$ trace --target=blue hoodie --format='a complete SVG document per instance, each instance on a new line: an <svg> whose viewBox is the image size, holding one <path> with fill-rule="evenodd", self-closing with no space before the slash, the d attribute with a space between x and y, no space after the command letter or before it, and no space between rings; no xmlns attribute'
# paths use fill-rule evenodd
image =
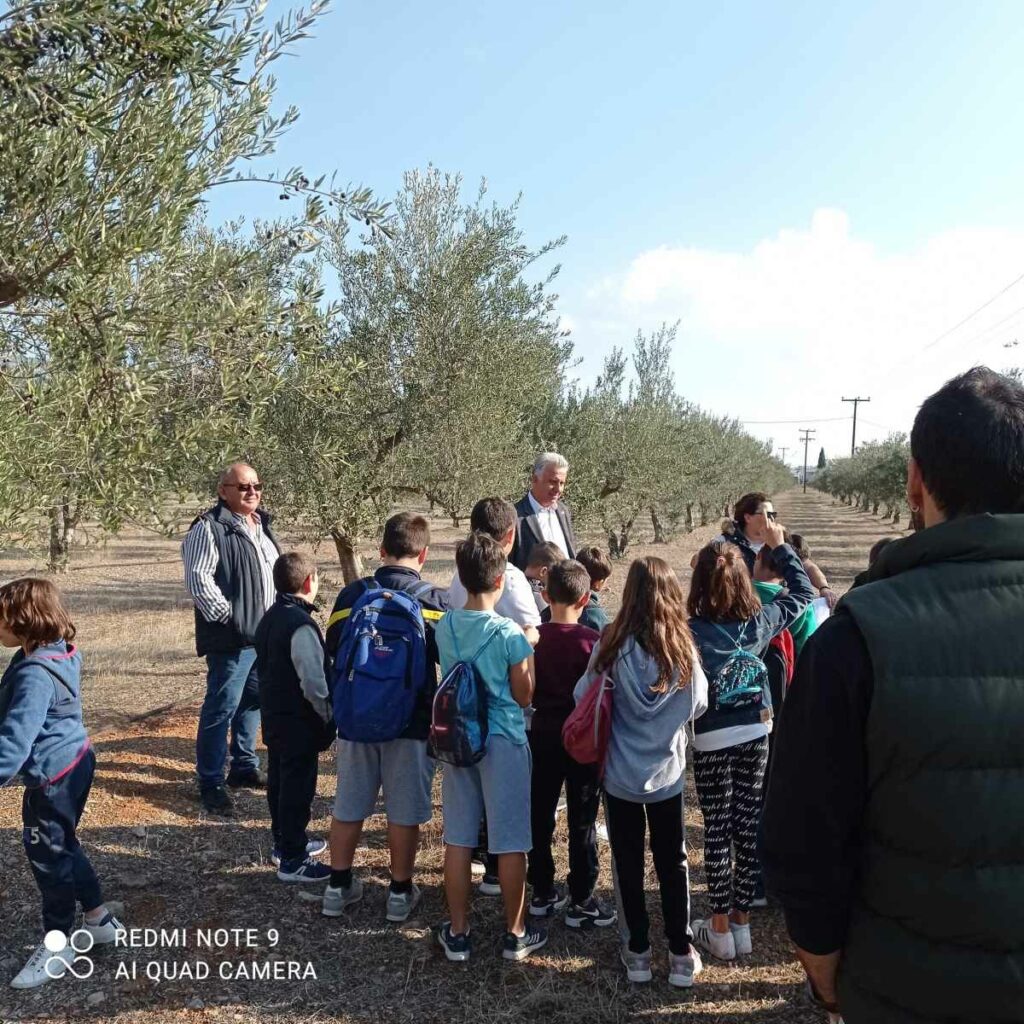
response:
<svg viewBox="0 0 1024 1024"><path fill-rule="evenodd" d="M0 785L4 785L20 774L27 786L42 786L60 776L74 763L88 743L88 736L83 724L80 691L81 658L77 649L62 640L52 644L42 645L28 655L19 649L0 679Z"/></svg>
<svg viewBox="0 0 1024 1024"><path fill-rule="evenodd" d="M683 688L678 687L676 679L665 693L652 692L651 687L658 679L658 663L633 639L629 639L620 651L611 669L613 684L611 729L603 782L605 790L613 797L638 803L649 803L665 800L678 794L684 786L686 724L701 715L707 706L707 681L695 653L691 678ZM600 648L600 640L594 647L587 671L574 688L574 699L578 704L598 676L594 667Z"/></svg>

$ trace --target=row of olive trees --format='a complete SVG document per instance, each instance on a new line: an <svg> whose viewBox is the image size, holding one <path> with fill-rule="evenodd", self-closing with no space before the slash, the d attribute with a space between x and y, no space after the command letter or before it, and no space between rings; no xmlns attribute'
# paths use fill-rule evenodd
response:
<svg viewBox="0 0 1024 1024"><path fill-rule="evenodd" d="M877 515L881 510L883 517L899 523L906 504L907 464L909 457L909 444L906 434L897 433L880 442L868 442L860 446L854 456L833 460L815 476L814 486L844 503Z"/></svg>

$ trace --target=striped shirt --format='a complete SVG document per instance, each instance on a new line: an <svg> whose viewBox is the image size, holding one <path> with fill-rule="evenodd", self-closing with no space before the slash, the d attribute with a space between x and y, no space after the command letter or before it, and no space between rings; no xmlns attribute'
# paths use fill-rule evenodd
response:
<svg viewBox="0 0 1024 1024"><path fill-rule="evenodd" d="M185 585L193 599L196 608L206 621L227 623L231 616L231 603L216 584L214 576L219 563L219 556L210 523L202 517L189 530L182 544L182 554L184 565ZM235 515L235 519L246 528L242 532L254 546L261 574L264 610L269 609L276 597L273 579L273 566L279 554L272 540L266 534L259 519L253 524L247 523L244 517Z"/></svg>

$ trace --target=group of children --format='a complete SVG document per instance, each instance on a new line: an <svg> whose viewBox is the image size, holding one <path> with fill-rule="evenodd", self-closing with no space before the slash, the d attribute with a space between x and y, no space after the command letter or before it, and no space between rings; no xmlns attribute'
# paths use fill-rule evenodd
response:
<svg viewBox="0 0 1024 1024"><path fill-rule="evenodd" d="M629 568L619 612L609 624L599 599L612 567L596 547L567 560L557 545L538 544L524 573L508 562L517 529L515 507L502 498L485 498L472 509L470 535L456 547L456 573L447 591L422 579L431 537L425 517L403 511L386 522L376 573L345 587L337 597L324 638L313 616L318 580L314 562L296 552L281 554L273 570L277 599L256 630L256 646L274 858L282 882L325 882L321 913L337 917L364 895L353 864L364 821L384 799L391 875L384 916L397 924L410 918L422 896L414 880L420 827L432 817L432 706L440 677L470 664L484 694L486 753L471 763L443 765L444 886L450 917L436 928L446 959L466 962L473 948L469 917L474 859L487 860L479 891L503 897L505 922L502 957L521 961L548 941L538 921L563 910L569 928L614 926L617 912L598 899L597 816L603 797L624 928L621 958L630 981L652 978L650 931L644 892L645 837L648 831L662 903L672 985L688 988L702 967L697 945L725 961L751 951L749 913L758 881L755 838L772 718L772 696L761 655L774 637L795 626L815 595L799 557L767 516L755 565L761 600L740 548L720 539L699 552L688 597L671 567L659 557L638 558ZM74 629L51 583L22 579L0 589L0 643L20 648L0 684L0 782L25 777L25 845L43 897L45 928L71 932L77 899L96 942L111 941L121 925L103 907L99 884L74 835L96 764L82 723ZM399 658L404 668L410 705L398 728L372 739L355 728L341 689ZM566 718L599 680L612 681L611 737L602 765L576 763L561 741ZM687 744L692 743L697 791L704 819L711 917L691 922L683 802ZM307 835L320 754L336 742L337 784L326 865L317 859L327 845ZM566 797L569 867L566 889L557 881L552 845L562 788ZM46 946L40 946L13 984L26 988L49 980Z"/></svg>

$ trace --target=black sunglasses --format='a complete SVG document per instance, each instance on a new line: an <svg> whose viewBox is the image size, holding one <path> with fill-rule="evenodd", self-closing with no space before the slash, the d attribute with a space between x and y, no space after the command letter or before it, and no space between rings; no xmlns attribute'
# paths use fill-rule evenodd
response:
<svg viewBox="0 0 1024 1024"><path fill-rule="evenodd" d="M774 511L764 510L764 513L767 519L774 521L777 519L777 513Z"/></svg>
<svg viewBox="0 0 1024 1024"><path fill-rule="evenodd" d="M261 493L264 487L263 483L248 483L244 484L228 484L224 486L236 487L242 494L246 494L252 491L256 493Z"/></svg>

